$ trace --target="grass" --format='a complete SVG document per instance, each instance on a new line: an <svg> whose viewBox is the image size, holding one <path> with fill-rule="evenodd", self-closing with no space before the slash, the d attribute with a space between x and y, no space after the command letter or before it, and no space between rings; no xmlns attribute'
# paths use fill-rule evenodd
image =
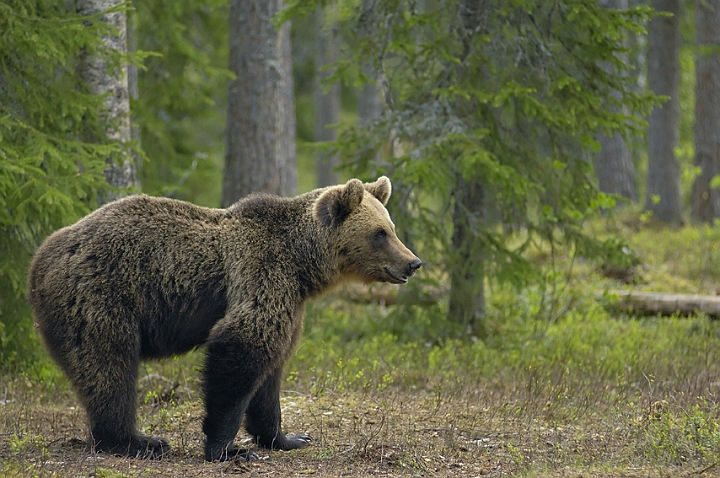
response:
<svg viewBox="0 0 720 478"><path fill-rule="evenodd" d="M720 475L720 362L717 355L720 326L706 316L633 318L609 312L596 297L604 289L631 288L665 292L716 293L720 278L720 230L709 228L660 229L625 217L615 232L624 235L641 259L628 284L604 276L599 265L575 260L571 282L554 281L518 292L492 286L489 292L488 341L457 340L443 319L443 303L411 309L352 304L329 296L308 307L305 337L288 365L282 400L284 427L287 431L310 434L316 440L306 449L286 453L259 451L260 459L246 464L207 464L202 459L202 403L197 389L202 350L176 359L143 364L139 386L140 424L144 431L169 438L174 450L168 459L147 462L91 453L86 449L84 415L63 376L48 361L36 363L22 374L6 377L0 390L0 476L89 476L118 477L157 476L430 476L623 477ZM538 248L533 259L542 264L548 257ZM553 277L563 278L566 271L561 268Z"/></svg>

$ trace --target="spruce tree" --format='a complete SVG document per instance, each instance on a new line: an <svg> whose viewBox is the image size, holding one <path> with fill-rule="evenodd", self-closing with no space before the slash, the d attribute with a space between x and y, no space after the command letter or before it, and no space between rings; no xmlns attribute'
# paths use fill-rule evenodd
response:
<svg viewBox="0 0 720 478"><path fill-rule="evenodd" d="M427 277L452 277L448 318L464 333L485 336L483 288L487 278L520 286L540 277L539 270L522 254L530 243L540 241L563 245L571 253L590 258L624 260L620 243L587 235L582 227L596 212L614 206L614 198L597 190L590 154L598 149L597 131L609 136L642 128L654 96L633 92L627 64L621 60L628 34L642 33L651 11L646 7L616 10L602 8L596 0L489 0L478 2L454 0L362 2L365 8L343 8L344 2L311 1L292 1L278 21L312 12L316 4L331 4L344 14L340 28L351 33L345 57L335 64L335 78L361 85L369 81L383 90L385 110L379 119L342 126L336 143L348 169L369 179L387 173L403 194L392 196L390 207L399 230L415 232L410 241L428 266L424 271Z"/></svg>
<svg viewBox="0 0 720 478"><path fill-rule="evenodd" d="M83 16L65 8L64 3L47 0L8 0L0 4L0 363L9 366L31 357L38 346L25 298L25 275L34 250L45 237L55 230L76 220L96 206L98 197L110 190L105 178L106 158L121 154L127 145L106 136L106 125L101 115L104 97L91 94L76 75L76 61L83 52L91 52L114 66L125 59L101 40L114 33L113 28L95 15ZM84 140L89 132L93 138L92 143Z"/></svg>

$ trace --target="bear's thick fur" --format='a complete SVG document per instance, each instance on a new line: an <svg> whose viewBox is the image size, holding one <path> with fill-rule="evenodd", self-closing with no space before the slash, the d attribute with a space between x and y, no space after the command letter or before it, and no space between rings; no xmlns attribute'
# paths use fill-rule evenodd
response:
<svg viewBox="0 0 720 478"><path fill-rule="evenodd" d="M347 279L404 283L422 263L397 237L385 206L391 193L391 182L384 176L375 182L364 184L356 179L289 199L266 195L252 195L225 209L202 208L182 201L136 195L105 205L76 223L52 234L38 250L29 273L29 296L40 331L51 354L70 379L88 415L92 441L96 450L136 457L158 458L170 449L164 438L140 435L136 428L136 385L139 360L179 355L201 344L207 345L204 375L206 458L212 461L252 456L250 451L240 449L233 443L244 416L247 430L261 447L288 450L306 446L309 437L282 434L279 395L283 366L301 335L305 300Z"/></svg>

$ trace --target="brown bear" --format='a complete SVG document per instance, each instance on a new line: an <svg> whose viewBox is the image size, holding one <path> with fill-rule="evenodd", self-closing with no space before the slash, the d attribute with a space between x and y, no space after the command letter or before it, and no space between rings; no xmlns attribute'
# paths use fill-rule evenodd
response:
<svg viewBox="0 0 720 478"><path fill-rule="evenodd" d="M109 203L74 224L52 234L37 251L29 272L29 299L46 346L70 380L88 414L92 442L96 450L134 457L157 458L170 451L166 439L141 435L136 428L136 385L139 360L180 355L204 343L206 347L203 387L206 411L202 429L206 435L205 458L210 461L252 457L252 453L233 444L244 416L246 429L263 448L289 450L305 446L310 437L282 433L279 397L283 366L301 336L305 300L349 279L405 283L422 263L398 238L385 206L391 194L391 182L384 176L369 184L353 178L345 184L315 190L291 199L255 193L226 209L203 208L177 200L137 195Z"/></svg>

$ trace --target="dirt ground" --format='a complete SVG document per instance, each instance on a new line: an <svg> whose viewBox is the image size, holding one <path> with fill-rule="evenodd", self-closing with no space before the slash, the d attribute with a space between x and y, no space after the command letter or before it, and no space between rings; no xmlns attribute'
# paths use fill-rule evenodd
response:
<svg viewBox="0 0 720 478"><path fill-rule="evenodd" d="M85 444L85 416L70 392L30 400L31 392L11 395L0 403L0 476L15 477L35 476L112 477L208 477L236 476L257 477L341 476L354 477L486 477L513 476L585 478L699 476L718 476L718 467L688 460L673 464L647 458L642 411L600 414L591 410L579 414L543 401L516 403L465 392L443 397L430 392L388 391L380 392L332 391L318 396L285 391L282 402L285 431L312 435L314 442L307 448L290 452L269 452L258 448L256 461L236 463L207 463L203 460L202 401L191 393L177 393L171 402L146 403L140 406L140 425L144 432L167 437L173 449L163 460L145 461L92 453ZM253 447L248 437L240 435L237 440Z"/></svg>

